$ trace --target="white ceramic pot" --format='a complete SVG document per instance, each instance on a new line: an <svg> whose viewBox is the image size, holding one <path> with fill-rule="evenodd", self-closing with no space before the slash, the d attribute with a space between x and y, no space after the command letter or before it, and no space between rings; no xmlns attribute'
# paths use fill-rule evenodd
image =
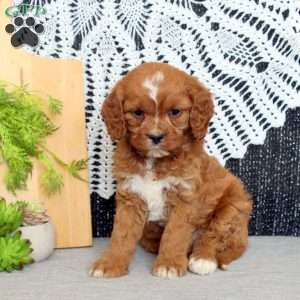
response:
<svg viewBox="0 0 300 300"><path fill-rule="evenodd" d="M28 226L20 227L20 231L22 232L22 238L31 240L31 247L33 250L32 257L36 263L43 260L50 256L54 249L55 245L55 233L53 224L49 220L49 222L43 224Z"/></svg>

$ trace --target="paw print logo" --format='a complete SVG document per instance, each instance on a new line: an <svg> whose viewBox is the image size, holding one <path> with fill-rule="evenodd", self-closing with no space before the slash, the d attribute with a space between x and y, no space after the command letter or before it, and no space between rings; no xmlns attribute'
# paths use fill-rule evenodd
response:
<svg viewBox="0 0 300 300"><path fill-rule="evenodd" d="M11 43L13 47L18 47L24 44L26 44L32 47L33 47L37 46L38 42L38 34L41 34L44 30L44 26L41 24L36 24L35 19L32 17L27 17L24 24L24 19L21 17L16 17L14 20L14 24L7 24L5 28L5 31L10 34L12 34L11 39Z"/></svg>

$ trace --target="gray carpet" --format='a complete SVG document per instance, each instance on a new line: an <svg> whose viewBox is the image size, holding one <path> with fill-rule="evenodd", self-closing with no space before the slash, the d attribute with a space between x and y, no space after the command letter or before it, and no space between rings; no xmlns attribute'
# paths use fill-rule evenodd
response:
<svg viewBox="0 0 300 300"><path fill-rule="evenodd" d="M88 277L87 271L90 264L104 248L108 239L95 239L93 248L58 250L46 261L28 266L22 271L17 271L10 274L0 273L0 300L129 300L166 300L170 299L183 300L233 300L237 299L244 300L295 300L300 299L300 239L289 237L252 237L250 241L250 247L248 251L242 258L231 265L228 271L218 271L214 274L203 277L189 273L183 278L170 280L153 277L149 272L154 256L139 248L130 269L130 275L116 279L98 279Z"/></svg>

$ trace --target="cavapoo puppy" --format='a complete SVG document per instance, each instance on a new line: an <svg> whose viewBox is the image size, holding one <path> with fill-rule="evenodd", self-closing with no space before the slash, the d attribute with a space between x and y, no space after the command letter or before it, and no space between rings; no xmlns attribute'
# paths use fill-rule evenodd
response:
<svg viewBox="0 0 300 300"><path fill-rule="evenodd" d="M229 264L243 254L247 246L249 216L251 212L251 200L240 180L224 168L217 160L206 153L203 145L209 122L213 114L213 103L211 94L198 80L167 64L155 63L145 63L130 72L118 82L104 102L102 109L102 113L109 134L117 143L114 159L113 174L117 180L116 203L116 212L111 240L108 247L100 259L93 264L89 274L96 277L118 277L126 274L138 242L148 251L158 253L152 268L153 275L166 278L172 278L184 275L187 270L202 275L214 272L217 268L226 269Z"/></svg>

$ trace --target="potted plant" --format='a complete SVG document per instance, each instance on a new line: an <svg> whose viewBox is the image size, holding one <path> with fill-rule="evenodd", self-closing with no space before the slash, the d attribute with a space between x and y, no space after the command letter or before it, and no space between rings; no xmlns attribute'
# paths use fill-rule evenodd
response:
<svg viewBox="0 0 300 300"><path fill-rule="evenodd" d="M51 221L44 208L37 202L17 201L16 204L21 211L22 215L22 222L20 227L20 231L23 238L29 240L31 244L32 251L31 256L35 262L41 261L49 257L54 250L55 244L55 236L54 227Z"/></svg>
<svg viewBox="0 0 300 300"><path fill-rule="evenodd" d="M11 271L15 269L21 269L25 265L34 262L38 262L45 259L53 252L55 244L55 239L54 228L48 216L43 208L39 205L35 203L24 201L19 201L8 204L3 197L0 201L0 271Z"/></svg>

